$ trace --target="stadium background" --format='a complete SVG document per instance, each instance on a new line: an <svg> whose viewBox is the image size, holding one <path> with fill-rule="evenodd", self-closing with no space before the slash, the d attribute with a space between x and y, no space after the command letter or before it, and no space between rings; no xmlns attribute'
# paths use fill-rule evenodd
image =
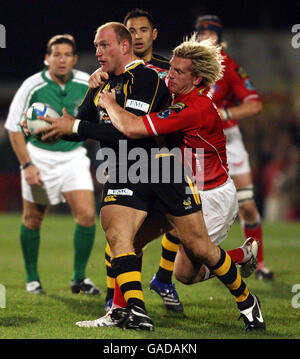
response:
<svg viewBox="0 0 300 359"><path fill-rule="evenodd" d="M300 220L300 122L300 49L292 48L292 25L299 23L300 4L293 1L278 2L240 1L192 1L182 4L172 1L135 1L99 2L98 7L94 1L29 1L1 1L0 10L0 24L4 25L6 30L6 48L0 48L0 156L1 160L0 173L0 212L21 212L21 200L19 178L19 168L16 158L11 149L4 124L10 102L15 92L25 78L42 69L46 42L52 36L59 33L72 33L76 39L79 53L78 68L91 73L98 65L94 53L93 40L96 27L107 21L121 21L128 10L139 7L149 11L153 16L157 24L159 35L155 43L155 52L169 57L172 48L182 41L183 37L191 33L197 16L206 13L214 13L221 17L225 29L223 38L228 44L228 53L245 68L264 101L264 112L257 118L240 122L245 142L250 155L256 192L256 197L259 209L266 221L286 220L291 221ZM94 170L97 165L95 159L96 143L91 141L87 143ZM53 212L67 212L67 207L60 205L52 208ZM100 198L97 191L97 203ZM95 181L98 191L100 186Z"/></svg>

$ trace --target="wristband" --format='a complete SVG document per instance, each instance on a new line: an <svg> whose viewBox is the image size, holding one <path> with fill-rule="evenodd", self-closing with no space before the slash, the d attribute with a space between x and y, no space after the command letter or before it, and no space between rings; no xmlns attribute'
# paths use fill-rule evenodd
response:
<svg viewBox="0 0 300 359"><path fill-rule="evenodd" d="M225 119L226 121L232 118L232 115L229 109L223 109L226 117Z"/></svg>
<svg viewBox="0 0 300 359"><path fill-rule="evenodd" d="M76 119L75 119L72 129L72 133L77 134L78 134L78 128L81 121L82 120Z"/></svg>
<svg viewBox="0 0 300 359"><path fill-rule="evenodd" d="M27 168L32 165L34 164L30 161L29 161L27 162L19 167L21 168L19 169L23 170Z"/></svg>

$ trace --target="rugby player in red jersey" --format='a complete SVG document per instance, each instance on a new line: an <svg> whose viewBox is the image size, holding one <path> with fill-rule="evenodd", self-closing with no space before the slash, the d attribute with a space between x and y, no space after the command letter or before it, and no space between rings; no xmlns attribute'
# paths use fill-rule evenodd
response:
<svg viewBox="0 0 300 359"><path fill-rule="evenodd" d="M196 31L198 42L209 38L216 43L223 45L222 54L224 58L223 62L224 68L224 76L212 87L212 98L217 107L222 120L225 136L226 134L226 147L229 170L229 173L233 180L237 190L238 201L239 205L239 215L244 235L246 238L251 237L255 238L259 243L257 261L258 263L255 274L257 279L273 279L273 273L265 266L263 250L263 234L261 220L254 198L254 191L248 154L243 143L242 136L238 126L238 121L243 119L250 118L260 113L262 109L262 102L249 77L242 67L237 64L224 50L224 43L222 44L222 25L219 17L212 15L199 16L196 22Z"/></svg>

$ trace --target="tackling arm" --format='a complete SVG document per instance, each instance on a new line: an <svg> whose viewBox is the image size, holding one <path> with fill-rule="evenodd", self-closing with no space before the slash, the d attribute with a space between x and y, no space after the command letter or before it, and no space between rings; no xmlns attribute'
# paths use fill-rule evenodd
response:
<svg viewBox="0 0 300 359"><path fill-rule="evenodd" d="M99 103L102 108L105 108L113 125L122 133L127 137L131 139L136 139L144 137L149 136L148 132L145 126L141 116L137 116L133 113L129 112L120 106L118 104L115 100L115 91L113 90L110 92L104 90L99 99Z"/></svg>

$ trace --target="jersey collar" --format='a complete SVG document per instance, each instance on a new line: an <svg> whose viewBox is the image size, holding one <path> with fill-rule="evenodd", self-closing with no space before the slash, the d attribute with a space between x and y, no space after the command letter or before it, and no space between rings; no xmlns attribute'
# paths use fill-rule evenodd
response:
<svg viewBox="0 0 300 359"><path fill-rule="evenodd" d="M143 60L141 59L136 59L125 66L124 71L125 72L134 68L141 64L145 65L143 64L145 64Z"/></svg>
<svg viewBox="0 0 300 359"><path fill-rule="evenodd" d="M51 79L49 72L47 74L48 68L49 67L45 67L42 72L42 76L45 81L49 83L54 83L58 85L56 82ZM71 73L70 77L67 82L66 84L72 81L74 76L73 71L71 71Z"/></svg>

